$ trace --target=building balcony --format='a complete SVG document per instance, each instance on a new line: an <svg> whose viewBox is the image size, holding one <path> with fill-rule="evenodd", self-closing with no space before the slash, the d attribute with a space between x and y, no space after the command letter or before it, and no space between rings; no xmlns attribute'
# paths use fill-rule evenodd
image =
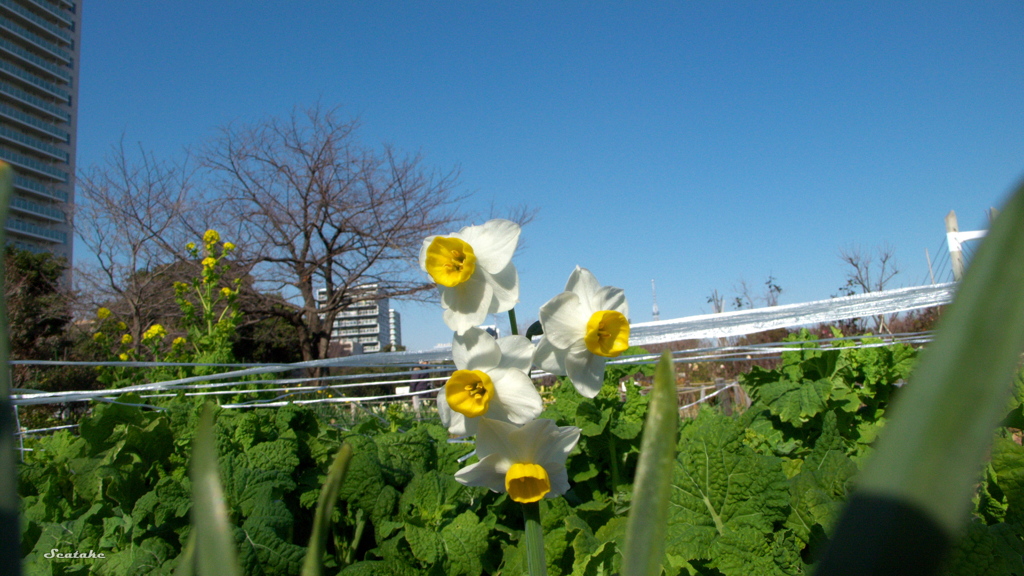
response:
<svg viewBox="0 0 1024 576"><path fill-rule="evenodd" d="M28 0L28 2L37 7L51 16L60 21L70 28L74 26L72 19L58 6L46 0Z"/></svg>
<svg viewBox="0 0 1024 576"><path fill-rule="evenodd" d="M51 102L44 100L26 92L9 83L4 81L0 81L0 94L48 115L59 121L70 122L70 114L59 106Z"/></svg>
<svg viewBox="0 0 1024 576"><path fill-rule="evenodd" d="M15 189L35 194L49 199L58 200L64 202L68 202L68 195L66 192L46 187L34 181L19 175L15 175L13 183Z"/></svg>
<svg viewBox="0 0 1024 576"><path fill-rule="evenodd" d="M47 241L52 243L67 244L67 233L42 227L20 219L14 218L8 218L5 228L10 232L27 236L39 240Z"/></svg>
<svg viewBox="0 0 1024 576"><path fill-rule="evenodd" d="M11 0L0 0L0 8L2 8L26 22L36 27L40 31L48 34L68 46L72 44L72 35L68 31L57 26L20 6Z"/></svg>
<svg viewBox="0 0 1024 576"><path fill-rule="evenodd" d="M36 55L4 38L0 38L0 49L16 57L22 61L47 74L70 85L72 79L71 75L66 68L50 62Z"/></svg>
<svg viewBox="0 0 1024 576"><path fill-rule="evenodd" d="M33 33L4 16L0 16L0 28L30 44L37 49L55 58L60 61L65 65L70 65L72 61L71 55L67 52L50 42Z"/></svg>
<svg viewBox="0 0 1024 576"><path fill-rule="evenodd" d="M0 126L0 138L9 142L45 155L62 162L69 162L69 153L45 142L4 126Z"/></svg>
<svg viewBox="0 0 1024 576"><path fill-rule="evenodd" d="M55 207L43 205L21 197L16 196L11 198L10 203L10 210L53 221L51 222L62 223L65 221L65 215L63 211Z"/></svg>
<svg viewBox="0 0 1024 576"><path fill-rule="evenodd" d="M0 71L41 91L49 95L57 98L65 102L70 102L70 94L55 84L46 81L23 69L8 62L0 60Z"/></svg>
<svg viewBox="0 0 1024 576"><path fill-rule="evenodd" d="M0 102L0 116L4 117L20 125L21 127L31 129L48 136L54 137L66 142L70 142L70 135L66 132L59 129L55 126L19 110L12 106Z"/></svg>
<svg viewBox="0 0 1024 576"><path fill-rule="evenodd" d="M0 159L24 170L33 172L61 182L67 182L68 178L68 173L57 169L50 165L33 159L24 155L5 148L0 148Z"/></svg>
<svg viewBox="0 0 1024 576"><path fill-rule="evenodd" d="M376 317L379 313L379 308L375 306L374 308L354 309L348 309L341 311L338 315L338 317L350 318L353 317Z"/></svg>

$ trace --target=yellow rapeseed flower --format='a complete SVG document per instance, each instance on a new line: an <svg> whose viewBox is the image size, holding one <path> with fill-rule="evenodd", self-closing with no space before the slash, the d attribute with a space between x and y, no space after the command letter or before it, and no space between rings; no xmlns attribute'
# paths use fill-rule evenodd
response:
<svg viewBox="0 0 1024 576"><path fill-rule="evenodd" d="M175 338L172 342L173 347L178 347L183 345L187 342L186 338L180 336Z"/></svg>
<svg viewBox="0 0 1024 576"><path fill-rule="evenodd" d="M212 270L214 266L215 266L217 262L215 258L211 257L206 257L201 261L204 271Z"/></svg>
<svg viewBox="0 0 1024 576"><path fill-rule="evenodd" d="M219 233L213 229L209 229L204 233L203 238L203 242L208 248L219 242L220 238Z"/></svg>
<svg viewBox="0 0 1024 576"><path fill-rule="evenodd" d="M226 287L222 287L221 292L222 296L226 298L230 297L233 293L233 292L230 288Z"/></svg>
<svg viewBox="0 0 1024 576"><path fill-rule="evenodd" d="M95 341L99 341L103 339L104 335L102 332L97 332L93 334L93 340Z"/></svg>
<svg viewBox="0 0 1024 576"><path fill-rule="evenodd" d="M229 252L235 249L236 247L233 243L229 242L225 242L223 246L225 252Z"/></svg>
<svg viewBox="0 0 1024 576"><path fill-rule="evenodd" d="M186 249L189 251L193 251L197 248L196 247L195 243L191 242L190 242L186 244Z"/></svg>
<svg viewBox="0 0 1024 576"><path fill-rule="evenodd" d="M119 356L120 360L125 361L127 361L129 358L128 354L124 353L121 353Z"/></svg>
<svg viewBox="0 0 1024 576"><path fill-rule="evenodd" d="M127 333L122 335L121 340L122 344L128 345L132 343L133 342L133 338L129 333L128 335Z"/></svg>
<svg viewBox="0 0 1024 576"><path fill-rule="evenodd" d="M144 342L145 341L155 340L162 339L167 336L166 330L159 324L154 324L147 329L142 338Z"/></svg>
<svg viewBox="0 0 1024 576"><path fill-rule="evenodd" d="M107 319L111 315L111 311L106 307L102 307L98 309L96 314L98 319L103 320Z"/></svg>

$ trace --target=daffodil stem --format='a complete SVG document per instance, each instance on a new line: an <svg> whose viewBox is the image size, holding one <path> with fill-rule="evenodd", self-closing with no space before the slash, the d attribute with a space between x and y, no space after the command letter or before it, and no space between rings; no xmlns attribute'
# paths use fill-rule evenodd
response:
<svg viewBox="0 0 1024 576"><path fill-rule="evenodd" d="M525 521L525 532L527 563L529 576L546 576L546 567L543 532L541 524L539 502L523 503L523 509Z"/></svg>
<svg viewBox="0 0 1024 576"><path fill-rule="evenodd" d="M508 309L508 313L510 325L510 331L512 335L518 335L518 330L515 312L513 307L513 309Z"/></svg>
<svg viewBox="0 0 1024 576"><path fill-rule="evenodd" d="M615 444L614 437L609 436L609 442L608 447L610 459L610 470L612 481L612 492L615 493L619 484L618 456Z"/></svg>

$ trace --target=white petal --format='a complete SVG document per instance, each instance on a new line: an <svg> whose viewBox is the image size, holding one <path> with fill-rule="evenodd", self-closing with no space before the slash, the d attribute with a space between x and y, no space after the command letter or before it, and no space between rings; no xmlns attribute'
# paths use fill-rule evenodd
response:
<svg viewBox="0 0 1024 576"><path fill-rule="evenodd" d="M525 336L519 335L514 335L498 339L497 343L501 351L502 357L499 367L505 368L516 369L528 374L530 370L535 347Z"/></svg>
<svg viewBox="0 0 1024 576"><path fill-rule="evenodd" d="M467 420L464 415L451 409L446 399L445 389L443 385L439 390L436 400L438 412L443 425L448 429L450 435L463 436L469 435L475 432L475 425L472 433L467 428Z"/></svg>
<svg viewBox="0 0 1024 576"><path fill-rule="evenodd" d="M475 370L488 371L498 366L502 358L502 352L494 338L487 332L475 326L468 329L462 334L455 334L452 343L452 354L457 369L464 370Z"/></svg>
<svg viewBox="0 0 1024 576"><path fill-rule="evenodd" d="M450 328L458 333L463 333L470 328L482 324L486 319L490 303L493 298L493 292L490 284L475 273L469 280L454 287L442 287L442 307L445 308L443 316L446 324Z"/></svg>
<svg viewBox="0 0 1024 576"><path fill-rule="evenodd" d="M513 435L519 429L516 425L487 418L478 418L478 426L476 442L476 449L478 457L482 459L492 454L499 454L515 461L523 462L514 458L518 452L515 445Z"/></svg>
<svg viewBox="0 0 1024 576"><path fill-rule="evenodd" d="M583 312L588 319L595 312L602 309L595 307L595 302L593 302L593 297L601 287L595 276L587 269L577 266L573 273L569 277L565 290L576 294L579 296Z"/></svg>
<svg viewBox="0 0 1024 576"><path fill-rule="evenodd" d="M588 398L595 397L603 385L606 358L594 354L589 351L581 340L569 350L565 360L566 373L579 393Z"/></svg>
<svg viewBox="0 0 1024 576"><path fill-rule="evenodd" d="M592 300L595 307L595 312L601 310L611 310L619 312L628 319L629 315L628 304L622 289L610 286L606 286L599 289Z"/></svg>
<svg viewBox="0 0 1024 576"><path fill-rule="evenodd" d="M552 436L541 448L537 455L538 460L537 463L543 466L547 469L553 465L559 464L564 468L568 456L576 445L580 437L581 430L577 427L573 426L566 426L564 427L558 427L556 432Z"/></svg>
<svg viewBox="0 0 1024 576"><path fill-rule="evenodd" d="M588 317L585 316L578 295L572 292L562 292L547 302L540 308L539 317L544 331L544 335L554 347L565 349L584 338Z"/></svg>
<svg viewBox="0 0 1024 576"><path fill-rule="evenodd" d="M493 291L494 297L490 304L489 313L499 313L512 309L519 300L519 284L517 270L510 262L505 268L501 269L498 273L494 274L483 272L482 276L488 283Z"/></svg>
<svg viewBox="0 0 1024 576"><path fill-rule="evenodd" d="M567 471L565 463L555 466L544 465L544 467L549 476L550 490L545 496L545 498L554 498L565 494L570 488Z"/></svg>
<svg viewBox="0 0 1024 576"><path fill-rule="evenodd" d="M487 222L482 225L463 228L459 233L462 238L471 245L476 256L478 265L491 274L496 274L509 264L515 251L521 230L519 225L508 220L496 219Z"/></svg>
<svg viewBox="0 0 1024 576"><path fill-rule="evenodd" d="M538 344L533 360L533 364L539 368L554 375L565 375L565 358L567 354L567 350L554 347L550 342L546 336L542 336Z"/></svg>
<svg viewBox="0 0 1024 576"><path fill-rule="evenodd" d="M455 473L455 480L467 486L479 486L488 488L496 492L505 492L505 475L512 464L509 460L498 454L491 454L481 459L476 463L461 469Z"/></svg>
<svg viewBox="0 0 1024 576"><path fill-rule="evenodd" d="M512 431L508 442L514 451L509 455L514 462L538 463L537 455L541 452L543 446L554 438L558 428L554 421L549 419L536 419L528 422L516 430Z"/></svg>
<svg viewBox="0 0 1024 576"><path fill-rule="evenodd" d="M520 371L513 369L499 369L491 370L489 374L493 378L496 398L492 402L485 417L517 424L523 424L537 417L543 410L543 402L532 381L527 375Z"/></svg>

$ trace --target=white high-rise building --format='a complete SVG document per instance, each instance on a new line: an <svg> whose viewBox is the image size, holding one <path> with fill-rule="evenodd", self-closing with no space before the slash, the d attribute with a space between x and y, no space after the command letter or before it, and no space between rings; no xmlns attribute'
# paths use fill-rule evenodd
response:
<svg viewBox="0 0 1024 576"><path fill-rule="evenodd" d="M66 215L74 202L74 190L77 96L80 54L81 0L0 0L0 158L14 167L14 192L6 225L7 243L35 252L51 252L71 260L73 235Z"/></svg>
<svg viewBox="0 0 1024 576"><path fill-rule="evenodd" d="M359 343L363 353L378 352L387 348L392 343L389 298L376 298L378 284L367 284L354 287L354 290L362 292L364 298L338 313L331 331L331 338L333 341ZM319 302L326 300L326 289L320 289L317 294Z"/></svg>

